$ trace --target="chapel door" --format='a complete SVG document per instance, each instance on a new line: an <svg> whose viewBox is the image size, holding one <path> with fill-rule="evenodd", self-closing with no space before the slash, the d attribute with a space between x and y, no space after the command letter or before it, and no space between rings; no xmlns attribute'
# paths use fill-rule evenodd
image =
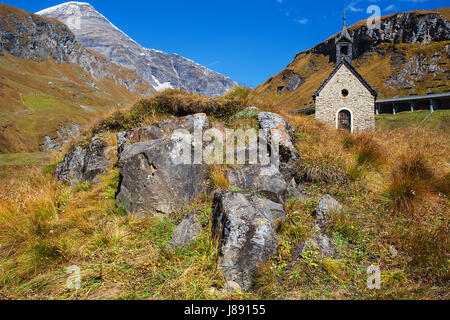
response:
<svg viewBox="0 0 450 320"><path fill-rule="evenodd" d="M351 115L349 111L347 110L343 110L339 112L338 117L338 128L346 130L351 131Z"/></svg>

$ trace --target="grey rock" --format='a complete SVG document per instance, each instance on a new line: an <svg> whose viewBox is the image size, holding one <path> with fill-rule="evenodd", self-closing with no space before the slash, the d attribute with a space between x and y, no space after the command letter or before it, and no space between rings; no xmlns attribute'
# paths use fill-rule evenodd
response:
<svg viewBox="0 0 450 320"><path fill-rule="evenodd" d="M160 139L167 136L171 136L174 131L179 130L185 130L192 134L197 130L200 132L209 128L210 124L209 119L206 114L201 113L199 114L190 115L183 117L171 118L147 127L141 127L130 130L129 131L119 132L117 136L119 157L126 145L134 144L140 142L148 142L148 141Z"/></svg>
<svg viewBox="0 0 450 320"><path fill-rule="evenodd" d="M297 185L297 184L294 177L288 185L287 190L289 197L293 198L294 199L308 199L310 198L307 194L303 193L305 186L306 185L302 184Z"/></svg>
<svg viewBox="0 0 450 320"><path fill-rule="evenodd" d="M174 230L171 241L167 244L166 248L170 249L177 248L183 248L187 247L193 243L201 234L202 230L198 220L196 211L191 211L185 218L178 227Z"/></svg>
<svg viewBox="0 0 450 320"><path fill-rule="evenodd" d="M199 165L179 163L183 139L193 139L190 135L186 133L160 139L125 146L119 160L120 182L119 190L116 200L117 205L123 207L130 212L140 215L150 214L155 212L164 213L169 213L177 211L181 208L190 204L196 196L206 191L205 181L207 176L206 166Z"/></svg>
<svg viewBox="0 0 450 320"><path fill-rule="evenodd" d="M97 177L108 169L114 161L108 157L111 150L107 147L106 143L94 137L92 141L85 151L81 146L76 146L73 151L69 152L64 158L62 162L57 167L55 173L58 180L67 182L71 185L75 185L81 182L86 181L94 183L98 182Z"/></svg>
<svg viewBox="0 0 450 320"><path fill-rule="evenodd" d="M127 131L120 132L117 134L118 150L119 155L121 154L126 146L140 142L146 142L163 138L164 134L163 130L157 127L152 125L147 127L141 127Z"/></svg>
<svg viewBox="0 0 450 320"><path fill-rule="evenodd" d="M94 182L98 182L97 177L108 169L114 160L109 158L108 157L110 150L107 146L105 142L98 139L94 137L93 141L89 145L87 149L84 161L83 176L83 180Z"/></svg>
<svg viewBox="0 0 450 320"><path fill-rule="evenodd" d="M283 177L279 170L274 166L248 165L241 165L232 168L227 171L227 178L231 186L244 191L251 191L263 194L275 202L283 202L287 191L287 187Z"/></svg>
<svg viewBox="0 0 450 320"><path fill-rule="evenodd" d="M46 135L43 141L40 146L40 151L46 151L58 149L62 148L66 144L73 138L79 136L81 127L77 124L73 122L69 124L60 124L60 129L56 131L56 136L52 138L48 135Z"/></svg>
<svg viewBox="0 0 450 320"><path fill-rule="evenodd" d="M398 13L382 19L380 28L368 29L366 25L362 25L350 33L353 38L353 57L355 60L368 52L377 51L376 47L381 43L389 43L426 44L435 41L446 41L450 39L450 22L439 13L424 13L407 12L405 13ZM335 62L335 41L336 35L326 41L321 43L313 48L301 53L314 53L329 56L331 61Z"/></svg>
<svg viewBox="0 0 450 320"><path fill-rule="evenodd" d="M294 128L281 116L277 114L268 112L262 112L258 114L258 119L259 127L268 133L268 144L272 146L272 138L279 140L280 171L283 175L285 181L290 181L296 175L296 165L300 160L300 156L294 145L296 138Z"/></svg>
<svg viewBox="0 0 450 320"><path fill-rule="evenodd" d="M241 286L237 283L234 281L227 281L226 284L226 290L229 292L233 293L237 292L241 292L242 290Z"/></svg>
<svg viewBox="0 0 450 320"><path fill-rule="evenodd" d="M69 25L76 37L77 41L87 48L97 51L111 60L125 67L135 71L156 90L160 91L170 88L177 88L189 92L197 93L208 96L222 95L237 85L234 81L229 78L219 74L177 54L169 54L156 50L144 48L137 43L111 23L88 3L69 2L37 12L39 14L54 18ZM80 25L71 23L75 16L79 19Z"/></svg>
<svg viewBox="0 0 450 320"><path fill-rule="evenodd" d="M0 37L2 40L2 48L14 56L37 61L45 61L52 59L58 63L63 63L76 47L75 36L67 26L53 23L48 19L25 12L24 16L19 16L13 11L5 7L0 15Z"/></svg>
<svg viewBox="0 0 450 320"><path fill-rule="evenodd" d="M70 185L74 185L82 181L83 175L84 163L84 159L86 155L85 151L79 146L76 146L73 151L69 153L65 156L63 160L57 167L55 173L58 180L68 182Z"/></svg>
<svg viewBox="0 0 450 320"><path fill-rule="evenodd" d="M287 70L282 71L281 76L282 81L286 84L277 88L277 92L280 94L286 91L289 92L293 92L305 83L305 79L304 79L293 71L294 70L285 69Z"/></svg>
<svg viewBox="0 0 450 320"><path fill-rule="evenodd" d="M186 130L190 133L194 133L195 129L201 131L210 128L210 124L209 119L206 114L202 113L197 114L189 115L182 117L175 118L171 118L155 124L154 125L162 130L166 135L169 134L169 135L174 131L180 129Z"/></svg>
<svg viewBox="0 0 450 320"><path fill-rule="evenodd" d="M337 258L340 256L336 253L336 248L331 235L327 233L320 232L315 236L309 239L298 246L295 250L293 255L291 264L303 256L304 253L309 250L315 250L319 252L323 256Z"/></svg>
<svg viewBox="0 0 450 320"><path fill-rule="evenodd" d="M328 224L330 216L330 212L342 212L343 208L343 207L340 203L330 196L331 195L325 194L321 199L318 205L315 209L313 213L313 216L315 216L317 221L317 225L319 228L323 228Z"/></svg>
<svg viewBox="0 0 450 320"><path fill-rule="evenodd" d="M270 201L253 195L234 192L216 192L213 204L213 237L219 241L219 253L218 266L223 272L226 281L235 281L244 292L250 290L254 282L255 277L261 264L267 261L276 253L277 245L277 236L275 232L276 225L285 220L285 213L282 205Z"/></svg>

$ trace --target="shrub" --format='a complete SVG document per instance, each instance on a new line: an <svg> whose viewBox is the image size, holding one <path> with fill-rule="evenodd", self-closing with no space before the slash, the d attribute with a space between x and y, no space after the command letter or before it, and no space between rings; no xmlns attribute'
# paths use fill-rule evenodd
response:
<svg viewBox="0 0 450 320"><path fill-rule="evenodd" d="M391 174L391 180L386 191L387 198L391 201L394 211L412 214L416 212L421 199L430 191L434 175L433 171L427 162L423 154L419 151L408 151L401 155L397 165L393 167Z"/></svg>
<svg viewBox="0 0 450 320"><path fill-rule="evenodd" d="M243 109L246 101L244 92L233 93L222 97L215 98L211 98L195 94L187 93L180 90L171 89L163 92L157 93L148 98L139 100L130 110L120 110L113 112L110 116L96 124L92 131L93 135L103 132L114 132L132 129L143 125L148 124L149 120L154 120L157 115L163 115L184 116L199 113L204 113L214 117L222 119L229 118Z"/></svg>
<svg viewBox="0 0 450 320"><path fill-rule="evenodd" d="M380 165L385 162L385 152L383 147L374 140L372 133L365 132L361 133L353 134L345 133L342 143L346 149L351 150L355 153L358 165L363 166L371 165L375 167Z"/></svg>
<svg viewBox="0 0 450 320"><path fill-rule="evenodd" d="M210 114L220 106L216 100L199 95L187 93L180 90L171 89L155 95L152 99L151 104L156 112L164 114L170 114L176 116L184 116L197 113L203 113Z"/></svg>
<svg viewBox="0 0 450 320"><path fill-rule="evenodd" d="M225 95L225 98L230 99L234 101L239 103L239 104L247 106L249 103L250 99L250 95L252 91L251 89L246 87L240 86L236 87L236 88Z"/></svg>
<svg viewBox="0 0 450 320"><path fill-rule="evenodd" d="M216 165L211 165L209 168L209 173L211 181L211 187L214 189L229 189L230 185L230 184L226 176L226 172L227 168L226 166Z"/></svg>
<svg viewBox="0 0 450 320"><path fill-rule="evenodd" d="M447 173L446 175L440 178L436 179L435 185L435 189L439 192L440 192L444 194L448 197L450 193L450 173Z"/></svg>

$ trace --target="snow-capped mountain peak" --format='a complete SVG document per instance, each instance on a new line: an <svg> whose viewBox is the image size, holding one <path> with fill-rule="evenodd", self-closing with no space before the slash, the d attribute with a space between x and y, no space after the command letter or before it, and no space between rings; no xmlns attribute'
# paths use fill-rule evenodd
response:
<svg viewBox="0 0 450 320"><path fill-rule="evenodd" d="M75 35L78 42L84 46L100 53L111 59L112 61L134 70L158 91L170 88L178 88L190 92L211 96L221 95L238 85L229 78L219 74L192 61L175 54L168 54L158 50L144 48L118 28L99 12L89 3L71 1L37 12L37 14L54 18L66 24Z"/></svg>

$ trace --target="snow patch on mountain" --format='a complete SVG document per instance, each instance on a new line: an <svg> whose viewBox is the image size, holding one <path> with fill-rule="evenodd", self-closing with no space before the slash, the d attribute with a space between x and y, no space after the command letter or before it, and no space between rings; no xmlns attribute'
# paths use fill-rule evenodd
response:
<svg viewBox="0 0 450 320"><path fill-rule="evenodd" d="M89 3L72 1L40 11L37 14L54 18L68 25L75 35L78 42L84 46L100 53L117 63L134 70L158 91L173 88L181 89L189 92L212 96L222 95L238 85L229 78L176 54L168 54L162 51L144 48L118 28L105 17L94 9Z"/></svg>

